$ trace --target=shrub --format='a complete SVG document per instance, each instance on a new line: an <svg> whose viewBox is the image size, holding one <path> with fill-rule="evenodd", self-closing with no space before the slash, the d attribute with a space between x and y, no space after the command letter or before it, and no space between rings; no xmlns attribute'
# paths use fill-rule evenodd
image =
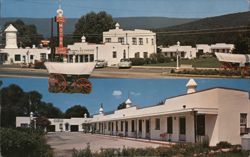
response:
<svg viewBox="0 0 250 157"><path fill-rule="evenodd" d="M140 65L144 65L145 62L143 58L131 58L132 64L132 65L136 66Z"/></svg>
<svg viewBox="0 0 250 157"><path fill-rule="evenodd" d="M37 69L45 69L46 68L44 64L44 62L39 61L35 60L34 68Z"/></svg>
<svg viewBox="0 0 250 157"><path fill-rule="evenodd" d="M0 130L1 148L1 152L4 157L18 157L22 156L37 157L45 157L43 156L49 157L53 156L52 151L49 145L47 145L44 136L39 133L33 132L31 130L27 129L23 129L23 130L19 128L19 130L7 128L1 128Z"/></svg>
<svg viewBox="0 0 250 157"><path fill-rule="evenodd" d="M231 144L226 141L222 141L218 143L217 142L216 147L219 149L230 148L233 146Z"/></svg>

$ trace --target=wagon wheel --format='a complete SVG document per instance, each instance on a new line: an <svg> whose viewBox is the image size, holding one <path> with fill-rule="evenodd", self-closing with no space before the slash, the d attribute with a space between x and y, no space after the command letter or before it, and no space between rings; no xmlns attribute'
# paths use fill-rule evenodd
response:
<svg viewBox="0 0 250 157"><path fill-rule="evenodd" d="M67 83L63 75L57 74L51 74L49 78L49 88L51 89L55 88L57 92L58 90L59 92L62 91L62 92L66 89Z"/></svg>
<svg viewBox="0 0 250 157"><path fill-rule="evenodd" d="M81 89L83 92L83 93L87 93L87 94L91 92L92 90L92 85L90 81L88 79L84 78L80 78L75 81L77 87Z"/></svg>

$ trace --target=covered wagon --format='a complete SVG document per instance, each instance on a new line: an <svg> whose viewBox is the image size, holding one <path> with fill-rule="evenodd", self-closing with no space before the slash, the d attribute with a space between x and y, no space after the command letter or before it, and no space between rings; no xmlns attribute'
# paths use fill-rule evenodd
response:
<svg viewBox="0 0 250 157"><path fill-rule="evenodd" d="M96 63L95 62L77 63L73 63L53 62L46 62L44 63L49 73L49 77L48 81L49 87L49 92L58 93L58 92L69 93L81 93L86 94L90 93L92 89L92 85L90 81L88 79L92 72L94 68Z"/></svg>

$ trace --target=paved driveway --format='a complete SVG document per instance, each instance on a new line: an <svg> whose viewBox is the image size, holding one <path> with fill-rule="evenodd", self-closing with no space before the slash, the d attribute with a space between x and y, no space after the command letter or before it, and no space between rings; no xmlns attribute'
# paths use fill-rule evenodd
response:
<svg viewBox="0 0 250 157"><path fill-rule="evenodd" d="M152 142L146 142L131 140L126 139L117 137L113 137L102 135L98 135L79 133L65 132L61 132L59 133L48 133L47 138L48 136L48 145L49 143L53 149L54 147L55 156L58 157L70 157L72 153L72 148L78 149L82 149L86 147L88 142L90 145L90 147L92 151L98 151L102 148L119 148L128 147L141 148L152 147L156 148L162 144L150 143Z"/></svg>

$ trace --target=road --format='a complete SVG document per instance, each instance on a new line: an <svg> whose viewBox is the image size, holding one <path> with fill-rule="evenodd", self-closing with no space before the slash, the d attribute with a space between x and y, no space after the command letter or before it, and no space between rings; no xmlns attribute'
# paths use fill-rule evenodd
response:
<svg viewBox="0 0 250 157"><path fill-rule="evenodd" d="M171 68L164 68L156 67L158 68L152 67L133 67L130 69L119 69L116 67L110 67L106 68L94 69L93 74L92 72L91 77L96 78L162 78L168 77L170 76L166 76L170 73ZM17 66L4 65L0 65L0 77L37 77L39 78L44 77L48 77L48 73L46 69L37 69L25 68L21 68Z"/></svg>
<svg viewBox="0 0 250 157"><path fill-rule="evenodd" d="M155 148L161 146L168 146L166 142L162 142L154 143L153 141L145 140L135 140L122 138L118 137L101 135L90 134L86 134L77 132L74 133L70 132L57 132L55 133L48 133L47 138L47 143L52 147L54 151L55 157L70 157L73 149L77 149L78 150L86 148L87 144L91 145L90 146L91 151L95 152L101 150L101 148L120 148L122 149L123 147L142 148L152 147Z"/></svg>

